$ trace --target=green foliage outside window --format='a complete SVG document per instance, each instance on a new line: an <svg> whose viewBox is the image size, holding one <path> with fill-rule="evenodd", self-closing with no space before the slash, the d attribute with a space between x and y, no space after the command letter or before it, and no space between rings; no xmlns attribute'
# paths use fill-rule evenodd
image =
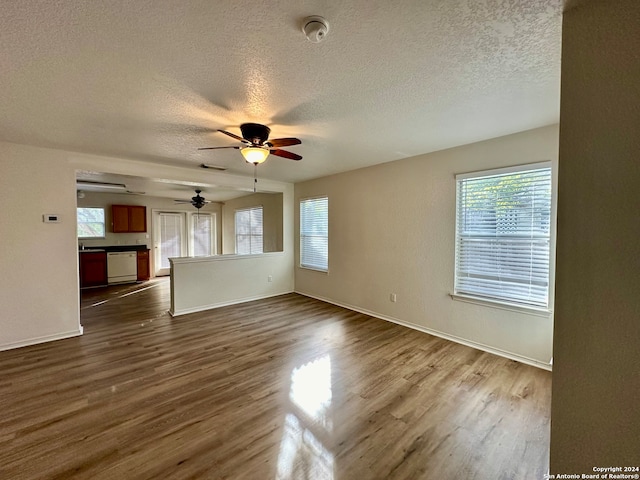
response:
<svg viewBox="0 0 640 480"><path fill-rule="evenodd" d="M77 234L78 238L105 238L105 216L103 208L85 208L79 207L77 210Z"/></svg>

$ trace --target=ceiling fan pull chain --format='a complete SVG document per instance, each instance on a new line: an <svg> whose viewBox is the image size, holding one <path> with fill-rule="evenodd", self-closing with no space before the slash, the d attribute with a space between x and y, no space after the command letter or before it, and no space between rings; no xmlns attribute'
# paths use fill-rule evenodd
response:
<svg viewBox="0 0 640 480"><path fill-rule="evenodd" d="M257 181L257 167L258 163L254 163L254 185L253 192L256 193Z"/></svg>

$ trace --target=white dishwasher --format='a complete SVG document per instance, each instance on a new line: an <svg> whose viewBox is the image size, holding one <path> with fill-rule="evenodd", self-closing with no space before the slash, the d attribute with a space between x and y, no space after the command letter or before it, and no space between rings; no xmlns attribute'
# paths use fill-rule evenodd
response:
<svg viewBox="0 0 640 480"><path fill-rule="evenodd" d="M108 284L134 282L137 280L137 252L133 251L126 252L107 252L107 262Z"/></svg>

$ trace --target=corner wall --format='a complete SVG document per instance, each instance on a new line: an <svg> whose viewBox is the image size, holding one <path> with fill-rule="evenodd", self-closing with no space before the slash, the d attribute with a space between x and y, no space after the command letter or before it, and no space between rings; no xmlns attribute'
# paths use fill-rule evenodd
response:
<svg viewBox="0 0 640 480"><path fill-rule="evenodd" d="M225 201L222 210L222 231L223 237L221 254L235 254L236 245L235 224L235 210L261 206L263 207L263 252L276 252L283 251L283 197L282 193L257 193Z"/></svg>
<svg viewBox="0 0 640 480"><path fill-rule="evenodd" d="M548 160L552 162L554 182L557 170L558 126L554 125L521 133L314 180L295 185L296 239L299 233L299 200L309 197L329 195L329 274L299 268L299 248L296 244L295 288L297 292L351 308L548 369L552 355L552 318L452 300L449 295L453 290L456 204L455 195L455 174ZM390 303L390 293L397 293L397 303Z"/></svg>
<svg viewBox="0 0 640 480"><path fill-rule="evenodd" d="M616 2L573 2L576 7L564 13L563 28L557 271L550 462L552 474L595 474L593 467L640 467L640 57L640 1L621 0Z"/></svg>
<svg viewBox="0 0 640 480"><path fill-rule="evenodd" d="M0 304L2 308L0 315L0 350L69 337L81 334L78 288L78 260L76 234L76 205L75 170L69 166L64 152L0 142L0 194L2 208L0 208ZM43 214L60 214L61 223L43 223Z"/></svg>

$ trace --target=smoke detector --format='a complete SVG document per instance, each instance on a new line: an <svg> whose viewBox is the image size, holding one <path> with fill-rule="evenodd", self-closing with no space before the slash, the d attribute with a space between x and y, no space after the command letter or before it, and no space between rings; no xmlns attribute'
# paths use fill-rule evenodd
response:
<svg viewBox="0 0 640 480"><path fill-rule="evenodd" d="M324 18L320 16L310 16L305 18L303 22L302 30L308 40L313 43L320 43L325 37L329 31L329 25L328 21Z"/></svg>

